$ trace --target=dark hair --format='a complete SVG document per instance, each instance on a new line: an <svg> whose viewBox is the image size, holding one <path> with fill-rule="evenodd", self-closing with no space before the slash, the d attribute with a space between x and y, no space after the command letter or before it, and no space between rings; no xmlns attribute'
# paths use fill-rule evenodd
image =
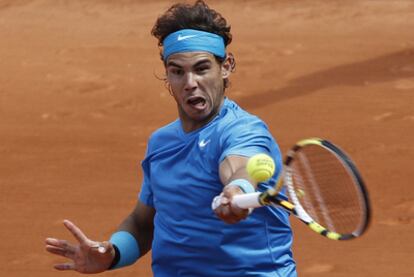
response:
<svg viewBox="0 0 414 277"><path fill-rule="evenodd" d="M168 9L165 13L158 18L150 33L158 40L158 45L162 48L164 39L171 33L184 29L192 29L204 31L220 35L224 40L225 46L229 45L232 40L232 36L230 32L231 26L227 24L226 19L219 13L212 9L202 0L197 0L193 5L181 3L175 4ZM235 61L233 55L230 54L232 70L235 70ZM225 59L216 56L217 62L222 63ZM225 81L225 87L229 86L227 78ZM160 53L162 61L163 59L162 50Z"/></svg>
<svg viewBox="0 0 414 277"><path fill-rule="evenodd" d="M219 13L212 9L202 0L198 0L193 5L180 3L172 6L162 15L157 20L152 29L151 34L158 39L158 45L161 46L164 39L171 33L184 29L194 29L214 33L223 37L226 46L231 43L232 37L230 31L231 27L227 25L227 21Z"/></svg>

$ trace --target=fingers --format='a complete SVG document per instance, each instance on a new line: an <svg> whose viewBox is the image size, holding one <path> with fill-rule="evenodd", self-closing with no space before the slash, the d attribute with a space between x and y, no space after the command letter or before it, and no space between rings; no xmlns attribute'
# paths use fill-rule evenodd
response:
<svg viewBox="0 0 414 277"><path fill-rule="evenodd" d="M67 249L75 249L75 246L72 245L65 240L62 240L54 238L47 238L45 242L46 242L47 246L48 245L54 246Z"/></svg>
<svg viewBox="0 0 414 277"><path fill-rule="evenodd" d="M214 200L215 202L213 205L214 211L218 217L227 223L232 224L236 223L246 218L249 214L249 210L240 208L236 206L231 204L231 199L233 195L243 193L240 191L229 191L231 192L225 190L219 197Z"/></svg>
<svg viewBox="0 0 414 277"><path fill-rule="evenodd" d="M249 210L245 209L243 209L232 203L232 200L233 196L237 195L244 194L244 193L240 187L232 185L229 185L225 187L223 191L223 195L228 199L229 205L228 203L229 208L234 215L239 218L239 220L243 219L247 217L249 213Z"/></svg>
<svg viewBox="0 0 414 277"><path fill-rule="evenodd" d="M46 241L46 250L51 253L57 255L64 257L69 258L73 260L76 254L76 252L75 254L76 248L65 241L52 238L47 238ZM66 263L62 264L58 264L54 266L55 269L60 270L76 270L75 265L74 263Z"/></svg>
<svg viewBox="0 0 414 277"><path fill-rule="evenodd" d="M49 252L67 257L70 257L80 250L86 252L95 250L101 253L106 253L110 246L109 242L96 242L91 240L87 238L81 230L74 224L68 220L64 220L64 225L72 234L78 241L81 245L73 245L64 240L57 239L53 238L46 238L46 248Z"/></svg>
<svg viewBox="0 0 414 277"><path fill-rule="evenodd" d="M98 242L88 239L80 229L74 224L68 220L64 220L64 225L78 241L73 244L69 243L68 241L54 238L47 238L45 242L46 244L46 251L59 256L65 257L70 259L70 262L57 264L53 267L58 270L74 270L83 273L96 273L105 271L111 263L115 254L115 250L110 242Z"/></svg>
<svg viewBox="0 0 414 277"><path fill-rule="evenodd" d="M61 240L53 238L47 238L45 242L46 242L46 250L52 253L63 256L67 257L71 257L71 255L74 255L76 251L76 247L70 244L65 240Z"/></svg>
<svg viewBox="0 0 414 277"><path fill-rule="evenodd" d="M218 210L218 214L221 219L225 222L229 224L232 224L236 223L242 219L236 214L234 212L231 206L229 201L222 201L222 203L219 208ZM221 198L229 200L227 199L229 198L224 197Z"/></svg>
<svg viewBox="0 0 414 277"><path fill-rule="evenodd" d="M46 246L46 250L51 253L57 255L64 257L70 258L73 257L73 253L70 252L61 248L56 247L52 246Z"/></svg>
<svg viewBox="0 0 414 277"><path fill-rule="evenodd" d="M66 270L76 270L75 264L71 263L65 263L63 264L58 264L54 266L55 269L63 271Z"/></svg>
<svg viewBox="0 0 414 277"><path fill-rule="evenodd" d="M221 193L221 194L215 197L214 198L211 205L212 209L215 210L220 206L222 205L226 205L230 202L229 199L223 196L223 193Z"/></svg>
<svg viewBox="0 0 414 277"><path fill-rule="evenodd" d="M69 220L64 220L64 225L72 234L79 242L81 244L86 244L89 240L79 228Z"/></svg>

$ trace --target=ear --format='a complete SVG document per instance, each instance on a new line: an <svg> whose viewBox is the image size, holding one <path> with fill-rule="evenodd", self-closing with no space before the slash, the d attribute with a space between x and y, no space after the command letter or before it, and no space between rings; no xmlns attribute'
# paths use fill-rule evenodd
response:
<svg viewBox="0 0 414 277"><path fill-rule="evenodd" d="M230 53L228 53L224 61L221 66L222 78L225 79L229 78L233 70L234 66L233 67L234 59L234 58L232 54Z"/></svg>

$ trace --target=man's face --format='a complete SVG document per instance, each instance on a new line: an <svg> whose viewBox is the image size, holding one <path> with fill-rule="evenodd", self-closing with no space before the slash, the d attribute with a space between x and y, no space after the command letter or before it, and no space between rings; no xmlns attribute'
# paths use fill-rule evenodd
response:
<svg viewBox="0 0 414 277"><path fill-rule="evenodd" d="M177 53L170 56L167 61L166 66L167 79L171 87L172 93L177 103L180 117L183 123L183 129L187 132L200 128L211 120L218 112L223 102L224 96L224 86L223 79L228 77L230 73L226 61L222 64L218 63L212 54L205 52L187 52L185 53Z"/></svg>

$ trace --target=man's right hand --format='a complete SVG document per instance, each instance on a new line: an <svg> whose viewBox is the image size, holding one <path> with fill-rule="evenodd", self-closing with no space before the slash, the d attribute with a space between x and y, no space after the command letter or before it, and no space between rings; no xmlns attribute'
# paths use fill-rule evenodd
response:
<svg viewBox="0 0 414 277"><path fill-rule="evenodd" d="M249 214L249 210L240 208L232 204L232 199L234 195L244 194L240 187L232 185L228 185L224 187L223 192L219 196L217 206L214 210L215 213L220 219L229 224L233 224L238 222L246 218Z"/></svg>

